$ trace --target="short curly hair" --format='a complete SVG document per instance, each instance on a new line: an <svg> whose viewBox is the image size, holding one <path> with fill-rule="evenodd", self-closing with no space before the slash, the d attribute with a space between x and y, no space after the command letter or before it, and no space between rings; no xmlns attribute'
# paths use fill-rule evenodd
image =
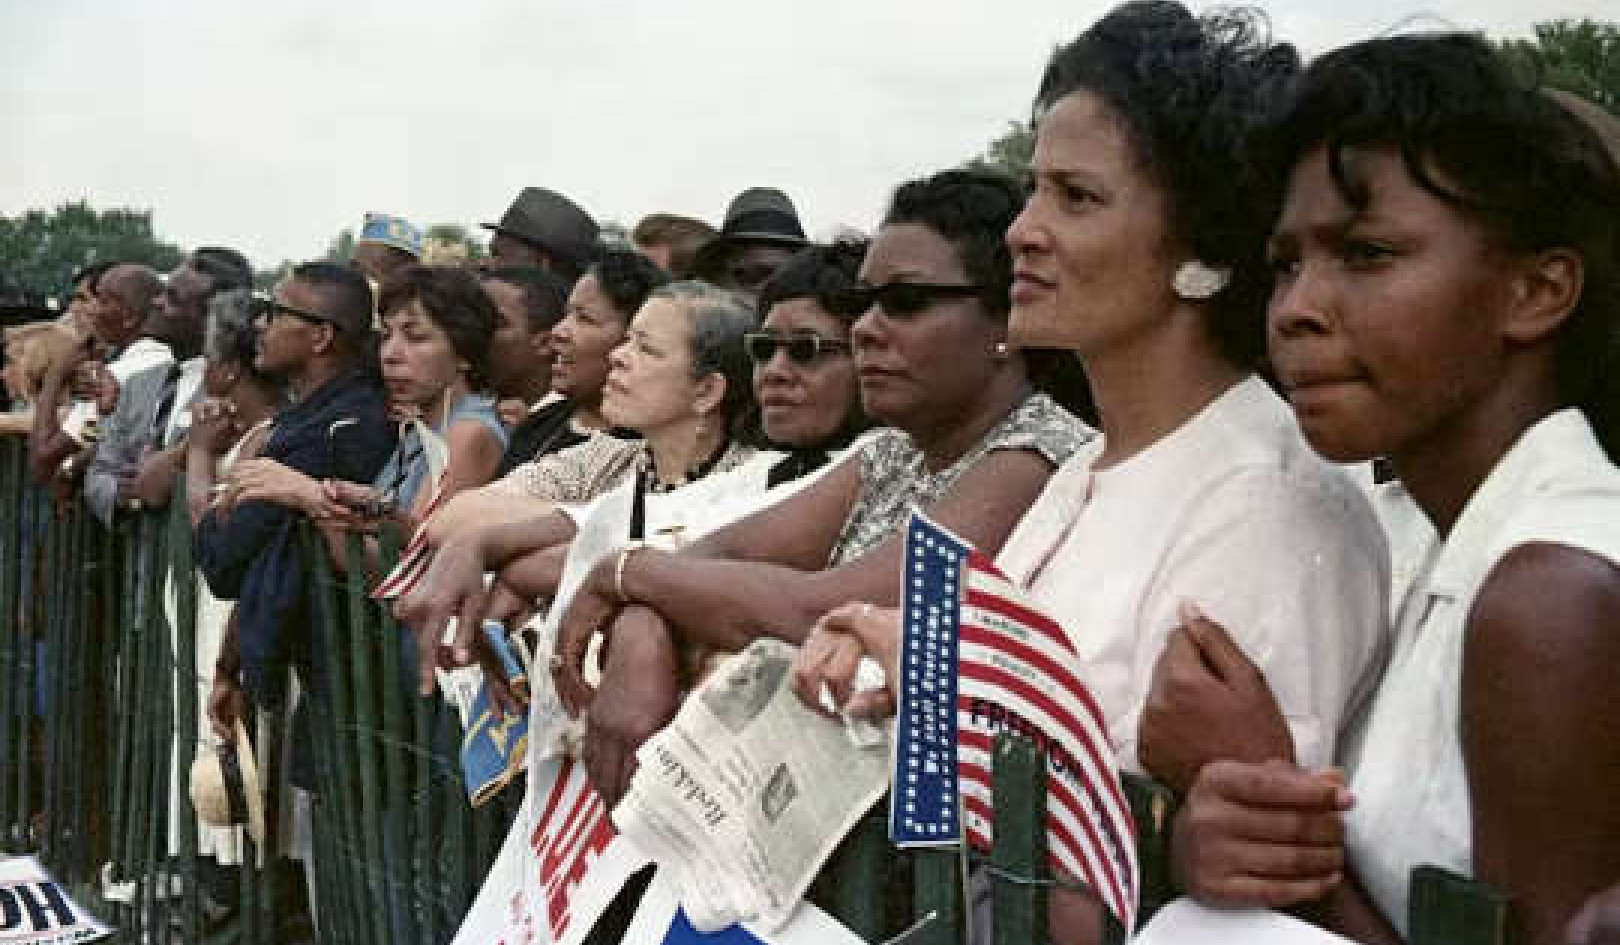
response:
<svg viewBox="0 0 1620 945"><path fill-rule="evenodd" d="M609 249L603 251L596 262L587 270L587 274L595 276L601 291L617 314L627 323L641 307L654 290L671 282L671 275L638 252L627 249Z"/></svg>
<svg viewBox="0 0 1620 945"><path fill-rule="evenodd" d="M1010 312L1013 260L1004 236L1025 205L1024 189L1010 177L992 170L975 169L951 169L902 184L896 190L881 223L883 227L908 224L921 225L945 238L956 248L970 282L985 288L980 298L987 311L1000 318Z"/></svg>
<svg viewBox="0 0 1620 945"><path fill-rule="evenodd" d="M1491 240L1511 252L1536 252L1556 247L1571 248L1583 258L1582 297L1559 330L1555 351L1561 395L1587 413L1611 457L1620 460L1620 166L1577 107L1520 81L1484 40L1469 34L1429 34L1388 37L1347 46L1324 55L1309 67L1273 138L1274 154L1283 173L1319 145L1326 147L1331 180L1349 206L1365 210L1371 198L1366 183L1343 158L1346 148L1388 148L1399 155L1412 182L1483 228Z"/></svg>
<svg viewBox="0 0 1620 945"><path fill-rule="evenodd" d="M474 274L464 269L438 266L412 265L391 273L382 285L378 309L385 318L413 301L419 302L427 316L447 337L455 353L468 363L468 383L474 390L486 390L488 383L489 351L490 341L499 323L499 314Z"/></svg>
<svg viewBox="0 0 1620 945"><path fill-rule="evenodd" d="M812 244L798 251L763 284L759 292L757 309L761 318L767 315L772 307L781 302L802 298L813 299L830 314L840 308L829 300L859 284L859 272L868 248L866 240L841 240L830 244Z"/></svg>
<svg viewBox="0 0 1620 945"><path fill-rule="evenodd" d="M1173 0L1138 0L1120 5L1051 57L1040 83L1034 106L1035 123L1063 97L1083 90L1100 98L1121 122L1141 166L1166 197L1169 233L1201 262L1233 273L1228 285L1211 301L1211 334L1227 359L1245 369L1264 361L1265 310L1272 282L1265 261L1265 244L1278 204L1278 187L1260 142L1300 69L1300 58L1291 45L1271 43L1264 15L1252 10L1224 10L1197 17Z"/></svg>

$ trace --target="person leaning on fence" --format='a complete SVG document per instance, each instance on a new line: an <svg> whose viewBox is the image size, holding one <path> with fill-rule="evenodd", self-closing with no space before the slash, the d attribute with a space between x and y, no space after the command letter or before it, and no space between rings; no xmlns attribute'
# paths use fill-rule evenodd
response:
<svg viewBox="0 0 1620 945"><path fill-rule="evenodd" d="M624 790L637 744L666 722L677 680L667 664L673 641L731 653L766 634L798 643L822 613L851 599L893 606L901 551L898 528L915 505L983 547L996 549L1054 470L1090 436L1089 428L1030 385L1026 357L1005 345L1011 262L1001 236L1022 204L1022 194L1013 182L993 173L951 170L899 187L861 268L861 282L835 303L854 322L851 329L864 409L876 422L892 424L811 484L783 501L714 532L678 554L630 546L602 561L585 579L560 627L553 675L565 705L576 716L594 701L602 710L589 713L586 759L595 785L611 802ZM602 689L594 694L583 678L585 647L598 630L610 641Z"/></svg>
<svg viewBox="0 0 1620 945"><path fill-rule="evenodd" d="M4 384L10 410L0 416L0 434L27 436L32 431L35 408L46 375L52 364L70 356L75 347L82 345L85 338L64 323L50 321L6 328L4 338L4 368L0 378Z"/></svg>
<svg viewBox="0 0 1620 945"><path fill-rule="evenodd" d="M199 388L203 367L200 352L209 299L224 290L250 287L252 274L245 261L233 251L217 248L198 249L169 276L144 325L147 337L168 347L172 360L132 375L122 386L117 407L107 419L85 475L84 494L90 509L108 525L117 510L136 512L165 507L185 463L184 432L189 424L191 403Z"/></svg>
<svg viewBox="0 0 1620 945"><path fill-rule="evenodd" d="M844 243L801 250L762 289L765 323L738 341L752 363L753 399L760 407L759 429L770 449L728 470L714 469L701 486L646 497L644 531L650 535L667 534L660 547L678 547L787 495L814 474L839 459L867 424L860 402L849 336L850 317L829 312L830 301L855 286L865 244ZM611 500L603 499L579 510L560 503L555 514L531 521L510 523L462 538L452 556L479 543L478 562L499 572L485 616L505 620L527 608L527 601L551 598L557 593L572 536L582 524ZM689 685L703 667L703 649L691 646L684 652L682 682ZM442 597L437 603L415 598L401 609L418 616L452 598L443 586L426 591ZM717 337L709 331L706 344L713 347ZM434 616L415 620L435 626ZM730 383L745 383L739 374Z"/></svg>
<svg viewBox="0 0 1620 945"><path fill-rule="evenodd" d="M1299 66L1293 50L1262 38L1252 13L1233 11L1198 19L1176 2L1138 2L1118 7L1052 56L1038 91L1034 193L1006 236L1018 266L1008 335L1016 345L1073 350L1085 368L1102 420L1102 434L1059 470L1001 549L997 565L1067 631L1081 674L1096 699L1123 767L1141 769L1136 733L1156 662L1188 602L1243 623L1237 644L1258 662L1280 697L1297 752L1312 765L1330 760L1341 723L1378 670L1385 634L1387 568L1381 535L1367 500L1349 479L1312 453L1283 401L1255 375L1264 347L1264 301L1270 282L1264 259L1270 184L1252 135ZM846 694L856 655L869 648L882 652L893 685L896 621L874 625L848 612L811 636L802 652L795 683L812 705L824 681ZM1102 929L1081 898L1063 891L1052 898L1052 934L1056 941L1095 941Z"/></svg>
<svg viewBox="0 0 1620 945"><path fill-rule="evenodd" d="M53 366L44 383L30 441L30 471L40 484L69 481L76 492L96 437L97 417L111 414L117 403L117 385L140 371L173 360L167 346L145 336L144 329L154 300L164 287L156 272L143 264L117 264L95 279L95 299L89 310L93 336ZM58 416L60 408L66 408L66 416Z"/></svg>
<svg viewBox="0 0 1620 945"><path fill-rule="evenodd" d="M533 600L554 594L567 545L575 534L575 516L560 512L562 502L583 503L633 490L623 528L643 540L680 541L679 529L663 533L665 504L680 502L684 487L761 464L750 435L756 418L743 337L754 327L754 312L740 296L704 283L690 281L659 286L636 314L625 342L615 349L603 409L614 427L640 435L640 439L602 435L543 460L530 485L529 513L459 530L438 549L426 577L395 609L402 620L417 630L424 692L431 692L437 641L449 614L462 612L467 625L481 626L484 618L508 620L529 609ZM485 570L501 572L491 593L484 590ZM761 468L753 492L763 491L765 476ZM520 560L545 554L544 560Z"/></svg>
<svg viewBox="0 0 1620 945"><path fill-rule="evenodd" d="M668 275L639 254L625 250L607 250L574 286L563 318L551 332L551 388L560 398L539 406L512 432L512 444L502 462L517 461L493 484L454 495L430 517L425 538L430 546L437 547L451 535L479 525L506 522L548 512L558 501L586 501L616 482L623 466L605 472L601 464L556 460L557 456L596 437L632 435L631 431L602 432L610 425L600 410L611 353L624 339L630 320L656 288L669 282ZM601 440L592 449L606 458L622 455L617 445Z"/></svg>
<svg viewBox="0 0 1620 945"><path fill-rule="evenodd" d="M256 337L253 297L247 288L221 292L210 301L202 351L204 362L200 396L187 436L187 509L194 527L206 511L215 470L227 470L238 457L251 457L263 447L271 420L284 399L280 383L255 369ZM175 610L183 596L176 591L180 581L196 583L194 642L198 731L193 735L176 731L176 757L182 757L193 736L202 744L231 741L231 730L211 724L208 704L211 685L233 604L213 596L199 574L169 574L164 603L170 626L180 626ZM197 832L197 853L227 865L241 862L241 838L236 828L217 828L199 820ZM187 799L185 778L177 777L171 782L170 848L178 842L180 818L195 816ZM241 716L239 707L230 712L231 720Z"/></svg>
<svg viewBox="0 0 1620 945"><path fill-rule="evenodd" d="M381 367L391 413L405 422L398 446L369 487L346 482L321 483L311 477L285 486L299 493L308 513L319 516L340 510L360 510L360 516L373 522L387 517L412 527L419 524L439 501L487 482L498 464L509 434L496 413L494 399L487 394L491 338L501 316L470 270L415 265L395 273L383 287L380 304L382 315Z"/></svg>
<svg viewBox="0 0 1620 945"><path fill-rule="evenodd" d="M294 474L315 479L370 483L394 449L395 441L385 402L365 363L371 348L372 296L363 276L348 266L312 261L295 267L260 307L256 369L286 385L290 403L276 413L266 442L256 458L240 461L218 482L206 463L192 465L192 486L216 497L196 525L197 565L215 597L237 601L234 631L223 644L215 684L240 685L258 705L279 705L287 666L296 665L306 689L319 689L309 631L315 618L309 575L315 571L296 535L297 521L309 511L300 493L284 487Z"/></svg>
<svg viewBox="0 0 1620 945"><path fill-rule="evenodd" d="M1507 934L1516 942L1557 943L1582 902L1620 877L1620 707L1612 669L1620 660L1620 344L1620 120L1590 103L1521 85L1481 37L1454 34L1381 38L1328 53L1311 65L1276 137L1289 169L1287 194L1270 243L1279 282L1270 307L1270 354L1307 438L1324 456L1341 463L1387 456L1394 475L1386 499L1421 510L1436 534L1400 611L1393 659L1343 758L1348 776L1293 763L1285 738L1273 744L1269 763L1207 761L1212 733L1281 730L1266 688L1242 659L1223 660L1216 678L1195 652L1180 660L1179 718L1157 727L1171 742L1155 752L1199 773L1175 826L1174 844L1182 881L1197 897L1229 905L1300 906L1328 927L1363 942L1397 942L1406 936L1412 868L1429 863L1489 884L1509 901ZM1195 635L1224 648L1225 629L1203 621Z"/></svg>

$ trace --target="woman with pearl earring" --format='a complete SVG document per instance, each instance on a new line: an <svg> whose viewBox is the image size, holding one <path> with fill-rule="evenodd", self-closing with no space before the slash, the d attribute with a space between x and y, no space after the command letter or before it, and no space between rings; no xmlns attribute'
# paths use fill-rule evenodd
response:
<svg viewBox="0 0 1620 945"><path fill-rule="evenodd" d="M1299 68L1291 48L1270 44L1243 12L1196 17L1176 2L1138 2L1121 5L1052 57L1036 98L1035 190L1007 237L1016 263L1007 341L1015 347L1067 349L1082 361L1097 409L1102 433L1061 466L1000 550L998 565L1063 626L1127 771L1153 764L1137 754L1138 730L1161 652L1200 645L1203 613L1243 632L1236 645L1258 666L1276 694L1298 763L1317 767L1332 759L1339 727L1378 668L1386 627L1387 562L1383 536L1360 488L1310 450L1285 402L1259 377L1269 276L1263 253L1273 198L1244 133L1265 115L1273 91ZM826 618L801 652L811 655L836 642L892 659L896 625L883 614L841 611ZM1097 901L1064 891L1052 896L1052 937L1061 942L1095 941L1100 931ZM1210 732L1232 756L1271 748L1261 732ZM820 688L807 656L795 673Z"/></svg>

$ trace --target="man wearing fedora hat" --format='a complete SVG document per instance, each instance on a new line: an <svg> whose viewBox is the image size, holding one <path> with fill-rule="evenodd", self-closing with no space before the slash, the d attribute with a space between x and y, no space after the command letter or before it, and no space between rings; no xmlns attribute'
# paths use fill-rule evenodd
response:
<svg viewBox="0 0 1620 945"><path fill-rule="evenodd" d="M698 250L691 267L695 277L741 293L752 300L757 298L760 287L807 242L794 205L785 193L775 188L755 187L741 192L729 203L720 233Z"/></svg>
<svg viewBox="0 0 1620 945"><path fill-rule="evenodd" d="M501 267L530 266L546 269L564 278L571 286L595 259L599 228L595 220L570 199L554 191L540 187L525 187L497 223L483 223L483 227L494 232L489 248L492 265Z"/></svg>

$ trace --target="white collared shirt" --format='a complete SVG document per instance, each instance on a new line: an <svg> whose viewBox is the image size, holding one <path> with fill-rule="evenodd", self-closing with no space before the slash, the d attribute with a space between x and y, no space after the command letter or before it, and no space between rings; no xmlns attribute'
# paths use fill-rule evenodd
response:
<svg viewBox="0 0 1620 945"><path fill-rule="evenodd" d="M111 361L106 365L108 371L121 385L136 374L155 366L170 363L174 360L170 346L151 338L143 337L130 343ZM74 401L63 419L62 428L74 441L83 445L85 441L84 432L91 419L97 417L97 408L93 401Z"/></svg>
<svg viewBox="0 0 1620 945"><path fill-rule="evenodd" d="M1077 653L1085 680L1102 710L1122 766L1139 771L1137 729L1156 663L1185 599L1223 626L1265 674L1290 727L1300 765L1317 768L1331 760L1342 723L1373 685L1386 648L1388 567L1384 538L1362 490L1310 450L1286 404L1253 376L1227 391L1179 428L1139 453L1104 470L1093 468L1105 445L1099 437L1058 470L1007 542L997 562L1011 579L1026 584L1035 602L1063 625Z"/></svg>
<svg viewBox="0 0 1620 945"><path fill-rule="evenodd" d="M1415 865L1435 864L1465 875L1472 875L1471 808L1461 744L1461 671L1467 618L1477 594L1496 562L1518 545L1537 542L1559 543L1620 562L1620 470L1608 461L1583 413L1569 408L1544 418L1524 432L1471 497L1443 544L1430 539L1420 551L1421 531L1406 532L1414 546L1396 557L1422 561L1400 608L1392 659L1363 721L1356 726L1344 753L1356 803L1346 817L1346 849L1362 883L1389 922L1406 934L1410 872ZM1389 489L1380 501L1380 513L1405 509L1399 521L1423 515L1403 490Z"/></svg>

